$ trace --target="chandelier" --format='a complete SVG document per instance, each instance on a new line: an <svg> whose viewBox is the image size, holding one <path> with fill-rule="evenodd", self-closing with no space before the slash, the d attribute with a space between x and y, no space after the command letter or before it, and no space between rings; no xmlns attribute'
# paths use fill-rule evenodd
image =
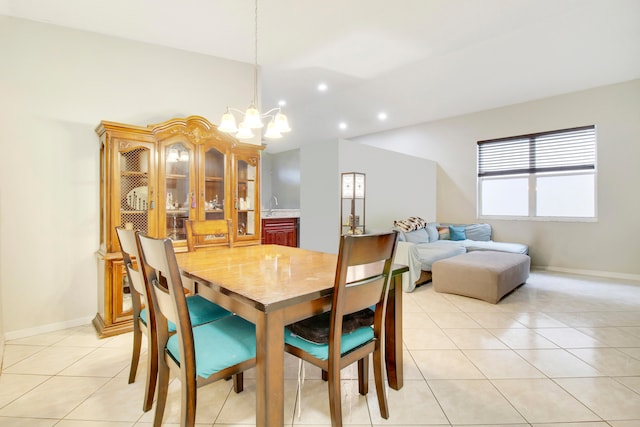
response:
<svg viewBox="0 0 640 427"><path fill-rule="evenodd" d="M259 129L265 127L261 119L270 118L264 137L273 139L282 137L282 133L291 131L286 115L281 112L281 106L271 109L265 113L260 113L257 107L258 103L257 86L258 88L258 64L257 60L258 54L258 0L255 0L255 30L254 71L254 90L253 99L245 112L235 108L227 107L226 111L222 116L218 130L228 133L235 133L236 138L243 139L254 137L252 129ZM243 119L238 126L236 122L233 112L240 114Z"/></svg>

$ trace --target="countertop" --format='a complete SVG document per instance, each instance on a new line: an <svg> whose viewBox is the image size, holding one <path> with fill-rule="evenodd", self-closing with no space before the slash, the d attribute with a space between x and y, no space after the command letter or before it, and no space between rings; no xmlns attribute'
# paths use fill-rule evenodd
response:
<svg viewBox="0 0 640 427"><path fill-rule="evenodd" d="M261 210L261 219L280 218L300 218L300 209L274 209L272 210Z"/></svg>

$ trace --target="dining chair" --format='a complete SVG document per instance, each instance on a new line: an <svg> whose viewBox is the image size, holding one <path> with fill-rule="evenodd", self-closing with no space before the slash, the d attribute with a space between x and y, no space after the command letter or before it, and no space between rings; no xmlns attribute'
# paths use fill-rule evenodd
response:
<svg viewBox="0 0 640 427"><path fill-rule="evenodd" d="M342 426L340 370L357 361L358 365L359 393L366 396L368 390L368 368L369 354L373 354L375 384L381 416L387 420L389 414L383 377L384 367L384 327L389 288L391 268L397 243L397 232L362 235L341 235L333 292L331 311L291 324L285 328L285 347L286 351L322 369L324 378L328 380L330 413L332 426Z"/></svg>
<svg viewBox="0 0 640 427"><path fill-rule="evenodd" d="M148 237L138 232L137 236L140 250L144 275L149 287L149 294L156 313L158 361L158 388L154 422L155 427L161 426L167 398L170 374L173 373L181 383L181 407L180 424L184 427L194 425L197 401L197 387L234 376L234 388L237 393L242 391L243 371L256 365L256 344L255 325L236 315L226 316L216 321L194 326L190 318L179 269L171 240ZM167 326L170 321L176 325L177 334L169 334Z"/></svg>
<svg viewBox="0 0 640 427"><path fill-rule="evenodd" d="M128 279L132 305L133 323L133 348L128 383L134 383L136 376L141 352L142 336L147 336L147 362L145 396L143 402L143 408L145 412L150 410L152 406L156 385L158 367L157 358L157 334L155 326L155 312L147 297L149 293L139 262L140 258L135 232L133 229L128 229L118 226L116 230ZM198 295L193 295L186 298L190 316L193 323L197 325L217 320L232 313ZM167 326L168 333L176 333L175 324L171 323Z"/></svg>
<svg viewBox="0 0 640 427"><path fill-rule="evenodd" d="M190 252L200 248L215 246L220 246L220 243L226 241L227 245L231 247L232 224L231 219L223 219L219 220L186 220L187 246ZM226 240L221 240L222 237Z"/></svg>

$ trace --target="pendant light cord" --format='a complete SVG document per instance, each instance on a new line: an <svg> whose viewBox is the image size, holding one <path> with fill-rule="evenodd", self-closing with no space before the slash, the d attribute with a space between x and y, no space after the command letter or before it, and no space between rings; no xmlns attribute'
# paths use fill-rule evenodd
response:
<svg viewBox="0 0 640 427"><path fill-rule="evenodd" d="M255 48L254 51L254 98L253 100L254 108L258 109L257 96L258 74L258 0L255 0L255 25L254 38L255 36L254 43Z"/></svg>

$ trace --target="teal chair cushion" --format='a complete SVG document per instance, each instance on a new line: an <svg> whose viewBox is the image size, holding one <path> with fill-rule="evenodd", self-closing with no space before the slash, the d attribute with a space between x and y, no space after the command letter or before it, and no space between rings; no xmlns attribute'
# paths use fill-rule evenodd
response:
<svg viewBox="0 0 640 427"><path fill-rule="evenodd" d="M186 297L187 305L189 310L192 326L196 326L217 320L223 317L232 315L232 313L216 304L211 302L204 298L198 295ZM141 310L140 315L142 321L146 326L148 323L148 312L146 308ZM176 332L176 328L174 322L168 321L168 329L170 333Z"/></svg>
<svg viewBox="0 0 640 427"><path fill-rule="evenodd" d="M285 343L298 348L321 360L328 360L328 344L319 344L311 342L301 338L293 333L289 328L285 328ZM367 326L356 329L350 333L343 334L341 341L341 354L344 354L374 339L373 327Z"/></svg>
<svg viewBox="0 0 640 427"><path fill-rule="evenodd" d="M256 357L256 344L255 325L238 316L233 315L224 317L217 321L204 324L193 328L196 363L196 373L198 377L206 378L226 368ZM169 339L166 346L166 350L179 363L180 359L178 335L174 334Z"/></svg>

